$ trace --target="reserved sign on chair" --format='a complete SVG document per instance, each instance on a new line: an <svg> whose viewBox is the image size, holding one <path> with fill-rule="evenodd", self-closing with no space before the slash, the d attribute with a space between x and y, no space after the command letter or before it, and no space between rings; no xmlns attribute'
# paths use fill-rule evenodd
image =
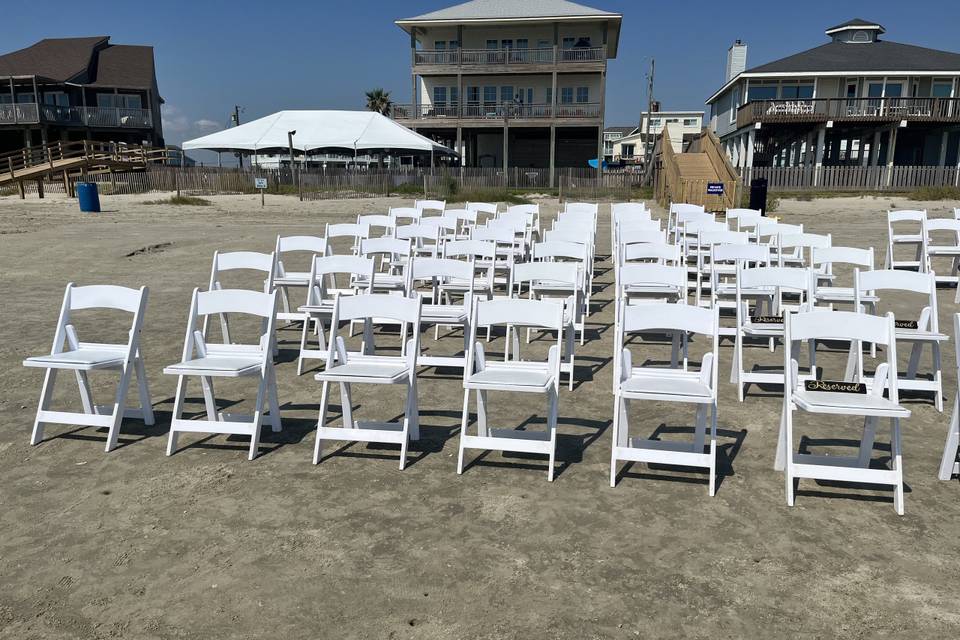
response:
<svg viewBox="0 0 960 640"><path fill-rule="evenodd" d="M864 383L841 381L819 380L808 380L804 382L806 391L831 392L840 393L863 394L867 394L867 389Z"/></svg>
<svg viewBox="0 0 960 640"><path fill-rule="evenodd" d="M918 329L918 322L914 320L895 320L894 323L896 329Z"/></svg>
<svg viewBox="0 0 960 640"><path fill-rule="evenodd" d="M770 324L783 325L783 318L780 316L773 316L762 315L758 316L753 316L750 321L754 324Z"/></svg>

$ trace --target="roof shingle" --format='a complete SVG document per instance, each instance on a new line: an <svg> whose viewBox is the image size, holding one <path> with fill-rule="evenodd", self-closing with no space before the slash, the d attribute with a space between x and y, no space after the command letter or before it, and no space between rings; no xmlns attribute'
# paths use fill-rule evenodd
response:
<svg viewBox="0 0 960 640"><path fill-rule="evenodd" d="M898 72L923 71L960 71L960 54L893 42L883 41L865 43L831 42L800 53L748 69L745 73L769 73L885 71Z"/></svg>
<svg viewBox="0 0 960 640"><path fill-rule="evenodd" d="M514 0L472 0L460 4L406 19L400 21L468 20L472 19L485 20L527 18L538 18L591 16L616 18L618 14L597 9L565 0L525 0L521 2Z"/></svg>

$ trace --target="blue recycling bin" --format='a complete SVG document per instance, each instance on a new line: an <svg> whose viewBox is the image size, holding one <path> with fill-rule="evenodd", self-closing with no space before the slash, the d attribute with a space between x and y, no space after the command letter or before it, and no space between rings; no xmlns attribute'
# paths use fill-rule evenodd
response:
<svg viewBox="0 0 960 640"><path fill-rule="evenodd" d="M77 196L81 212L93 212L97 213L101 211L97 184L92 182L78 182L75 186Z"/></svg>

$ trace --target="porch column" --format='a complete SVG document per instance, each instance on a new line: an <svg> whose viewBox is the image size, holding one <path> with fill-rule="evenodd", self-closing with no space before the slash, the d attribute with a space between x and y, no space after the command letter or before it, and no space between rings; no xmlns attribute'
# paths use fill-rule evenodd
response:
<svg viewBox="0 0 960 640"><path fill-rule="evenodd" d="M752 169L753 165L753 160L755 141L755 129L750 129L747 138L747 146L745 160L746 164L744 165Z"/></svg>
<svg viewBox="0 0 960 640"><path fill-rule="evenodd" d="M892 184L892 177L898 132L898 125L891 126L890 135L890 139L887 157L887 173L885 182L888 187Z"/></svg>
<svg viewBox="0 0 960 640"><path fill-rule="evenodd" d="M550 128L550 140L549 163L549 186L551 189L555 187L555 164L556 142L556 129L555 124L551 123Z"/></svg>
<svg viewBox="0 0 960 640"><path fill-rule="evenodd" d="M946 161L947 149L949 141L949 132L945 130L942 134L940 149L940 154L938 166L945 167L946 165Z"/></svg>
<svg viewBox="0 0 960 640"><path fill-rule="evenodd" d="M861 167L868 167L870 155L866 152L867 148L867 137L864 136L860 138L859 159Z"/></svg>
<svg viewBox="0 0 960 640"><path fill-rule="evenodd" d="M817 140L816 155L813 179L813 186L818 186L820 181L820 175L823 163L826 140L826 127L819 127L817 134Z"/></svg>
<svg viewBox="0 0 960 640"><path fill-rule="evenodd" d="M803 140L797 139L795 142L794 160L793 163L794 166L800 166L802 162Z"/></svg>
<svg viewBox="0 0 960 640"><path fill-rule="evenodd" d="M463 143L462 136L462 128L458 124L456 131L456 150L459 155L460 153L460 166L463 167L465 163L465 155L464 150L462 147Z"/></svg>
<svg viewBox="0 0 960 640"><path fill-rule="evenodd" d="M603 133L605 117L605 70L600 73L600 90L599 113L598 135L597 142L597 178L601 180L603 173L602 163L603 159Z"/></svg>
<svg viewBox="0 0 960 640"><path fill-rule="evenodd" d="M879 160L879 152L881 144L881 132L878 128L874 134L870 154L870 159L869 164L874 167L878 166Z"/></svg>

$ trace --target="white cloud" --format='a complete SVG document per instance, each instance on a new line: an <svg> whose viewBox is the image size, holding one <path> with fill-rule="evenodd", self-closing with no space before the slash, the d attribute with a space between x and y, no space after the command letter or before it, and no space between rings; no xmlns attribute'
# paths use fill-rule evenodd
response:
<svg viewBox="0 0 960 640"><path fill-rule="evenodd" d="M198 120L194 122L194 126L198 128L218 128L222 126L220 123L209 119L204 118Z"/></svg>
<svg viewBox="0 0 960 640"><path fill-rule="evenodd" d="M175 105L165 104L162 108L161 116L162 124L164 132L181 133L189 129L190 125L189 120Z"/></svg>

